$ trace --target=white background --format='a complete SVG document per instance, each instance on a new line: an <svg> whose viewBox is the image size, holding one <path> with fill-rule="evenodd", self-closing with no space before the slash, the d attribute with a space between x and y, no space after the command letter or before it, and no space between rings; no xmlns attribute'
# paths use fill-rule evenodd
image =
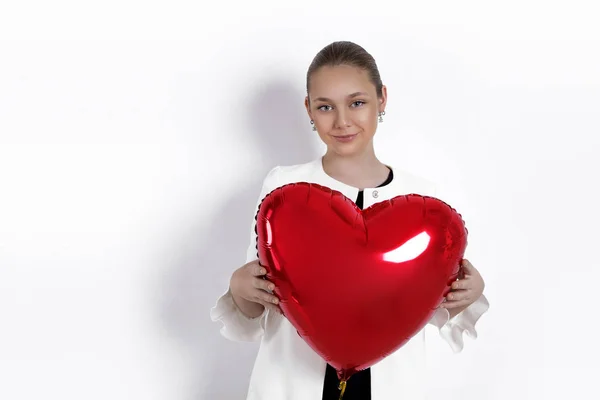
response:
<svg viewBox="0 0 600 400"><path fill-rule="evenodd" d="M243 263L256 200L264 174L275 165L310 161L322 151L303 108L305 71L316 52L333 40L352 40L364 46L376 58L389 93L388 110L377 134L376 149L382 160L443 184L446 199L462 213L470 232L468 256L485 277L491 309L478 323L479 339L467 339L464 353L452 356L442 340L431 345L445 359L432 378L433 389L445 399L597 399L598 356L596 304L598 281L598 189L600 117L600 30L593 2L398 2L253 1L244 3L156 2L19 2L0 5L0 122L0 399L142 399L146 400L243 399L256 346L225 341L209 318L209 309L226 286L231 272Z"/></svg>

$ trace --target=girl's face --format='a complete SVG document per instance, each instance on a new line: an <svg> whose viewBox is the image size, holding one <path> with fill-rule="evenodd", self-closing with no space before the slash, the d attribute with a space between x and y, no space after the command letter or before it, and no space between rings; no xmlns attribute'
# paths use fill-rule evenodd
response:
<svg viewBox="0 0 600 400"><path fill-rule="evenodd" d="M372 148L372 140L378 124L378 114L385 109L387 94L384 85L382 97L378 99L375 86L369 79L368 72L352 66L342 65L333 67L322 67L313 73L310 80L309 94L306 98L305 103L309 116L313 120L318 133L321 139L327 146L328 150L342 156L359 155Z"/></svg>

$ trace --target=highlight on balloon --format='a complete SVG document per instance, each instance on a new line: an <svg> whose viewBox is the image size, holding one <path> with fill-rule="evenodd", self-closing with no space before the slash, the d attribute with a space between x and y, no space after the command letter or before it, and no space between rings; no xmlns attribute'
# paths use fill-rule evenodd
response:
<svg viewBox="0 0 600 400"><path fill-rule="evenodd" d="M382 256L384 261L395 263L401 263L413 260L422 254L427 248L431 239L429 234L425 231L424 231L410 239L396 248L383 254Z"/></svg>

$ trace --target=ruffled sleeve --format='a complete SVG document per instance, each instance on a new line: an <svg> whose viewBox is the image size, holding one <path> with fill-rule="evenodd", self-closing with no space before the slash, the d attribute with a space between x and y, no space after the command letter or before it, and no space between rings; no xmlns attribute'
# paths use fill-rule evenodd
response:
<svg viewBox="0 0 600 400"><path fill-rule="evenodd" d="M264 326L265 320L268 310L263 311L261 315L255 318L250 318L241 312L233 300L230 290L228 289L217 299L216 304L210 309L210 315L212 322L222 322L221 334L226 338L233 341L258 341L264 333ZM260 194L254 210L257 211L264 197L279 186L278 173L280 167L274 167L267 175L263 182ZM250 243L247 249L246 259L246 263L250 262L257 259L255 222L253 214L252 219L250 238Z"/></svg>
<svg viewBox="0 0 600 400"><path fill-rule="evenodd" d="M224 337L230 340L235 341L251 342L260 340L264 332L264 322L266 310L259 316L255 318L250 318L243 314L236 305L229 290L218 298L216 304L210 311L211 320L214 322L220 321L222 325L220 332Z"/></svg>
<svg viewBox="0 0 600 400"><path fill-rule="evenodd" d="M428 323L438 328L440 335L450 346L453 352L457 353L461 352L464 346L463 333L466 332L468 336L473 339L477 339L477 332L475 328L477 322L480 318L489 308L489 303L486 297L482 294L479 299L457 315L450 319L448 310L443 308L438 308L436 312Z"/></svg>

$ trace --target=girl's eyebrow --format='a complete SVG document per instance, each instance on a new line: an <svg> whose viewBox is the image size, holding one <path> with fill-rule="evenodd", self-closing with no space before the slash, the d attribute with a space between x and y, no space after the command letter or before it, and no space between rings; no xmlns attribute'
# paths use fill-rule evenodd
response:
<svg viewBox="0 0 600 400"><path fill-rule="evenodd" d="M368 94L364 92L355 92L347 96L349 98L353 98L361 96L368 96ZM317 97L319 98L315 98L314 101L318 101L331 102L332 100L328 98L324 97Z"/></svg>

